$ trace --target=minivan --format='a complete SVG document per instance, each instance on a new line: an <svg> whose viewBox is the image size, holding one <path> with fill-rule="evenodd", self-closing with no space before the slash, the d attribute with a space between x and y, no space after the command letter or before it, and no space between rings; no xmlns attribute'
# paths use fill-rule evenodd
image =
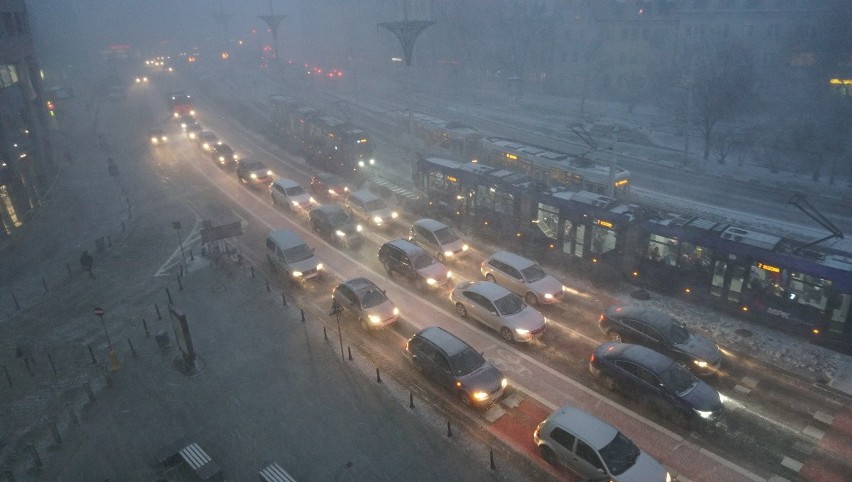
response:
<svg viewBox="0 0 852 482"><path fill-rule="evenodd" d="M425 218L414 222L410 228L409 235L409 241L425 249L442 262L452 259L457 259L467 254L469 248L454 230L442 222L429 218Z"/></svg>
<svg viewBox="0 0 852 482"><path fill-rule="evenodd" d="M307 280L320 274L323 266L314 254L314 249L310 247L292 230L284 229L277 229L269 232L266 238L266 252L267 258L272 266L286 273L289 279L294 282Z"/></svg>
<svg viewBox="0 0 852 482"><path fill-rule="evenodd" d="M445 285L450 281L452 274L443 264L439 262L420 247L404 239L396 239L385 243L381 246L378 254L379 260L387 272L391 276L399 275L413 283L420 289L431 287L440 287Z"/></svg>
<svg viewBox="0 0 852 482"><path fill-rule="evenodd" d="M461 339L440 327L427 327L416 334L406 342L405 354L417 370L455 393L463 403L470 406L490 403L500 399L508 383L498 369L485 360L482 355Z"/></svg>

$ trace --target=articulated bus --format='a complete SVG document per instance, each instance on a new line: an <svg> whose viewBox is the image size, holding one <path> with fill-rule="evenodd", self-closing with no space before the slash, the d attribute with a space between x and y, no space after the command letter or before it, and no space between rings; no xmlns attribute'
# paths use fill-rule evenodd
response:
<svg viewBox="0 0 852 482"><path fill-rule="evenodd" d="M527 174L476 163L464 163L438 158L421 158L415 172L416 184L424 202L423 208L436 215L441 212L458 226L475 226L475 233L490 239L515 239L518 249L532 257L573 268L600 284L626 279L634 283L706 303L787 331L805 335L836 350L849 351L852 347L852 254L825 247L809 246L807 241L697 217L630 204L596 193L550 186Z"/></svg>

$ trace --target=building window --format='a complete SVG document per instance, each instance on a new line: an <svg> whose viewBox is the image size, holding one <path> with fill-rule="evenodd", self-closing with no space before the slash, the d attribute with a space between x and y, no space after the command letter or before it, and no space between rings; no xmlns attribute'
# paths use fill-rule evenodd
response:
<svg viewBox="0 0 852 482"><path fill-rule="evenodd" d="M4 88L9 87L18 82L18 78L16 69L14 65L0 65L0 87Z"/></svg>

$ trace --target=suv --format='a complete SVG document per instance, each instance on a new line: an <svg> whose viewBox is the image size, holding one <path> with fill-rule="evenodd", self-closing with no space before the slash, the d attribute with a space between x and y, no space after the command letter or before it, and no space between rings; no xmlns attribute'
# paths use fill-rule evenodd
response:
<svg viewBox="0 0 852 482"><path fill-rule="evenodd" d="M269 232L266 239L267 258L272 266L287 273L288 277L291 281L302 281L319 275L323 266L314 254L314 249L310 248L295 232L287 229L277 229Z"/></svg>
<svg viewBox="0 0 852 482"><path fill-rule="evenodd" d="M590 371L607 389L619 391L644 403L648 403L676 423L691 429L698 421L713 422L721 416L723 405L720 395L716 390L670 358L651 349L638 345L608 342L599 346L590 358L589 367Z"/></svg>
<svg viewBox="0 0 852 482"><path fill-rule="evenodd" d="M296 210L306 213L316 201L306 192L304 188L294 181L286 178L279 178L270 184L269 189L270 194L273 204L282 206L289 211Z"/></svg>
<svg viewBox="0 0 852 482"><path fill-rule="evenodd" d="M642 481L671 482L672 476L663 465L638 448L632 441L612 426L574 407L564 406L551 414L537 426L533 434L533 439L545 461L552 465L564 465L585 480Z"/></svg>
<svg viewBox="0 0 852 482"><path fill-rule="evenodd" d="M487 281L502 285L522 296L529 305L537 305L541 303L554 303L563 298L565 287L555 278L544 271L538 263L518 255L503 251L493 254L481 263L481 272Z"/></svg>
<svg viewBox="0 0 852 482"><path fill-rule="evenodd" d="M714 342L690 331L675 318L657 310L636 305L620 306L613 305L607 308L600 317L599 326L609 341L633 343L651 348L672 358L686 368L699 375L709 375L719 370L722 359L722 352Z"/></svg>
<svg viewBox="0 0 852 482"><path fill-rule="evenodd" d="M374 283L367 278L357 277L339 284L334 290L332 295L333 307L333 313L347 313L358 320L364 329L375 329L390 325L399 319L399 309L387 297L385 291L381 289Z"/></svg>
<svg viewBox="0 0 852 482"><path fill-rule="evenodd" d="M393 276L397 274L414 283L418 288L437 287L446 285L452 276L445 266L437 261L424 250L410 242L403 239L397 239L385 243L381 246L378 256L380 261L389 275Z"/></svg>
<svg viewBox="0 0 852 482"><path fill-rule="evenodd" d="M313 229L322 236L328 240L342 246L353 247L360 245L363 239L361 235L362 227L354 222L350 216L344 211L342 207L336 204L330 204L312 209L309 214L309 221Z"/></svg>
<svg viewBox="0 0 852 482"><path fill-rule="evenodd" d="M346 203L346 207L350 213L357 218L370 225L379 228L388 228L391 224L393 219L398 218L398 213L390 209L383 200L372 193L368 191L361 190L351 193L347 199Z"/></svg>
<svg viewBox="0 0 852 482"><path fill-rule="evenodd" d="M431 253L440 261L445 262L448 258L456 259L464 255L468 252L469 246L463 242L455 231L445 224L433 219L426 218L419 220L412 224L409 233L409 240Z"/></svg>
<svg viewBox="0 0 852 482"><path fill-rule="evenodd" d="M417 370L454 392L468 406L494 402L501 397L508 383L499 370L485 360L482 355L462 340L440 327L427 327L416 334L406 342L405 354Z"/></svg>
<svg viewBox="0 0 852 482"><path fill-rule="evenodd" d="M455 287L451 293L450 298L455 307L456 313L463 318L471 317L498 332L505 341L509 342L513 341L530 342L542 336L546 329L547 321L543 315L523 301L518 295L499 285L486 281L464 281Z"/></svg>

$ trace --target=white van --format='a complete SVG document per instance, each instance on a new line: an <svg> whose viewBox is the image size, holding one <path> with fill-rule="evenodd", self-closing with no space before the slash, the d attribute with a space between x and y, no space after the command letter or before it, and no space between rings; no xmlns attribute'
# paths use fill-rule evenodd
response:
<svg viewBox="0 0 852 482"><path fill-rule="evenodd" d="M291 281L302 281L318 275L323 268L322 264L314 254L314 249L310 247L293 231L286 229L277 229L269 232L266 239L267 258L274 267L286 273Z"/></svg>

